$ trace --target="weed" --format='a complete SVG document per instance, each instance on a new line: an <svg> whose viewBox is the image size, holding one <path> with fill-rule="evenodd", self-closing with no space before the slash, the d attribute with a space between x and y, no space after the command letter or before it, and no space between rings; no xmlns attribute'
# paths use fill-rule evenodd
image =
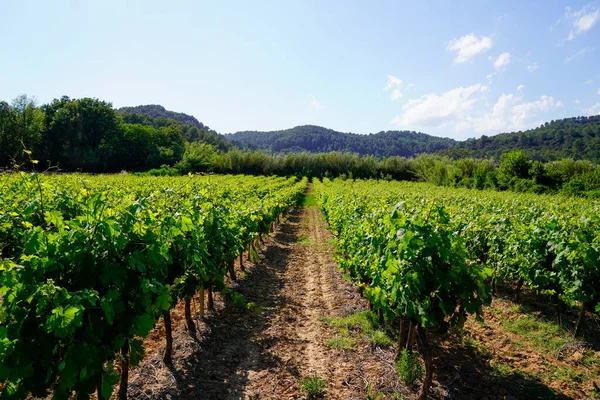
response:
<svg viewBox="0 0 600 400"><path fill-rule="evenodd" d="M411 387L419 380L422 379L424 371L418 353L412 351L407 349L403 349L399 359L396 363L396 369L401 379L406 386Z"/></svg>
<svg viewBox="0 0 600 400"><path fill-rule="evenodd" d="M246 304L247 309L254 312L259 313L260 313L263 311L263 307L258 305L254 302L250 302Z"/></svg>
<svg viewBox="0 0 600 400"><path fill-rule="evenodd" d="M392 339L389 338L386 333L381 330L376 330L370 335L369 340L368 339L370 345L374 347L388 347L392 345L393 343Z"/></svg>
<svg viewBox="0 0 600 400"><path fill-rule="evenodd" d="M304 377L301 382L301 392L306 393L306 400L319 399L324 398L325 392L325 387L326 383L323 379L316 375L308 377Z"/></svg>
<svg viewBox="0 0 600 400"><path fill-rule="evenodd" d="M355 344L355 340L354 339L350 337L340 336L334 336L333 338L325 340L325 344L333 348L337 348L342 349L349 350L353 349Z"/></svg>
<svg viewBox="0 0 600 400"><path fill-rule="evenodd" d="M378 400L382 398L383 398L383 393L379 392L373 393L372 385L369 383L368 385L367 383L366 396L366 400Z"/></svg>

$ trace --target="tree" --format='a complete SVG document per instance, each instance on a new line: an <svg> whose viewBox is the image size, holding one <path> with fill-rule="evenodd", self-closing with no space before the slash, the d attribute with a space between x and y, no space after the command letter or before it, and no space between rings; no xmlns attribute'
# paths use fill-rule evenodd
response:
<svg viewBox="0 0 600 400"><path fill-rule="evenodd" d="M99 172L106 170L109 157L114 150L114 146L118 142L119 128L118 130L119 120L110 103L91 98L73 99L64 96L59 100L55 99L52 103L43 107L46 126L45 134L46 154L47 158L52 164L56 163L61 167L68 169L78 169Z"/></svg>
<svg viewBox="0 0 600 400"><path fill-rule="evenodd" d="M37 106L35 99L27 97L26 95L20 95L12 101L12 105L8 105L5 101L0 103L0 165L5 167L10 165L14 162L18 163L24 160L25 155L24 150L37 151L41 143L41 134L43 127L43 114Z"/></svg>
<svg viewBox="0 0 600 400"><path fill-rule="evenodd" d="M511 180L515 178L520 179L528 179L531 166L531 162L528 155L524 151L518 150L511 151L502 155L498 170L498 176L499 184L504 187L508 187Z"/></svg>
<svg viewBox="0 0 600 400"><path fill-rule="evenodd" d="M15 142L14 136L16 128L16 116L13 110L8 103L2 101L0 104L0 167L4 167L9 166L14 156L14 151L13 147Z"/></svg>

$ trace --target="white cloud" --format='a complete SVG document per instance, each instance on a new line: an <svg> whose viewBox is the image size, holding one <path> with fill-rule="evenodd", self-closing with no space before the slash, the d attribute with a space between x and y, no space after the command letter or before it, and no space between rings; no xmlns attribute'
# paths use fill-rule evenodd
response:
<svg viewBox="0 0 600 400"><path fill-rule="evenodd" d="M578 99L579 98L575 99L574 104L578 106L580 104L580 100Z"/></svg>
<svg viewBox="0 0 600 400"><path fill-rule="evenodd" d="M525 88L525 85L521 85L523 84L519 85L518 84L517 91L518 93L522 93Z"/></svg>
<svg viewBox="0 0 600 400"><path fill-rule="evenodd" d="M320 103L317 99L316 97L311 94L309 94L310 99L311 97L311 101L310 105L315 109L318 110L322 108L322 107Z"/></svg>
<svg viewBox="0 0 600 400"><path fill-rule="evenodd" d="M386 91L393 89L392 94L391 92L390 99L393 101L400 99L403 95L400 90L403 84L402 80L392 75L388 75L387 77L387 81L386 85L383 90Z"/></svg>
<svg viewBox="0 0 600 400"><path fill-rule="evenodd" d="M469 113L472 105L477 100L473 98L474 94L480 91L482 85L478 83L467 87L459 87L451 90L440 95L434 94L425 95L420 98L409 100L403 107L403 114L394 118L392 123L403 126L410 126L414 125L423 126L440 126L460 120L462 115Z"/></svg>
<svg viewBox="0 0 600 400"><path fill-rule="evenodd" d="M399 99L403 96L401 92L400 93L400 89L396 88L397 89L394 89L390 97L392 101L395 101Z"/></svg>
<svg viewBox="0 0 600 400"><path fill-rule="evenodd" d="M566 40L573 40L576 36L589 30L600 20L600 8L588 5L573 13L568 7L563 18L571 23L572 27L568 35Z"/></svg>
<svg viewBox="0 0 600 400"><path fill-rule="evenodd" d="M506 52L503 52L503 53L499 55L497 59L494 62L494 67L495 67L497 71L505 71L507 67L510 62L510 53Z"/></svg>
<svg viewBox="0 0 600 400"><path fill-rule="evenodd" d="M386 91L392 88L397 87L401 87L402 85L402 80L392 75L388 75L387 78L387 83L383 90Z"/></svg>
<svg viewBox="0 0 600 400"><path fill-rule="evenodd" d="M594 82L594 79L590 79L586 81L583 83L586 85L588 85Z"/></svg>
<svg viewBox="0 0 600 400"><path fill-rule="evenodd" d="M473 33L465 35L458 39L455 39L449 42L446 48L447 51L453 51L457 52L454 62L457 63L462 63L467 61L476 55L489 50L493 44L491 37L485 36L478 37Z"/></svg>
<svg viewBox="0 0 600 400"><path fill-rule="evenodd" d="M564 63L569 63L575 59L584 55L590 51L591 49L587 47L580 50L572 55L567 57L564 59Z"/></svg>
<svg viewBox="0 0 600 400"><path fill-rule="evenodd" d="M600 96L600 88L599 89L598 87L597 92Z"/></svg>
<svg viewBox="0 0 600 400"><path fill-rule="evenodd" d="M412 83L408 83L407 88L409 90L416 90L416 85Z"/></svg>
<svg viewBox="0 0 600 400"><path fill-rule="evenodd" d="M600 113L600 103L596 103L595 105L589 108L581 110L588 116L595 115L599 115Z"/></svg>
<svg viewBox="0 0 600 400"><path fill-rule="evenodd" d="M533 72L537 70L539 67L539 66L535 61L534 63L527 66L527 68L529 72Z"/></svg>
<svg viewBox="0 0 600 400"><path fill-rule="evenodd" d="M484 134L492 134L502 132L523 130L535 127L539 124L539 116L563 107L562 103L551 96L541 96L538 100L526 102L520 94L502 94L492 106L487 104L483 98L483 92L488 88L478 83L465 87L458 87L438 95L434 93L410 100L403 106L402 113L393 119L391 123L410 129L417 127L432 127L452 129L457 133L471 135L475 133ZM524 89L521 84L518 90Z"/></svg>

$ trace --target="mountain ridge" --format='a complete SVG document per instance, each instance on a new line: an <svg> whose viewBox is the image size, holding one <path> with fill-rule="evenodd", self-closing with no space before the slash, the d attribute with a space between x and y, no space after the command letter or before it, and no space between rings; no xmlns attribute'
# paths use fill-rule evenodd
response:
<svg viewBox="0 0 600 400"><path fill-rule="evenodd" d="M302 125L287 129L275 131L241 131L223 135L225 139L245 148L279 153L300 152L304 151L315 153L338 151L356 153L363 155L413 157L425 153L435 153L454 158L468 157L481 158L498 158L505 152L518 149L524 150L534 159L550 161L562 158L585 159L600 163L600 115L571 117L547 122L538 127L523 131L501 133L493 136L486 135L461 141L413 131L383 131L368 134L346 133L315 125Z"/></svg>

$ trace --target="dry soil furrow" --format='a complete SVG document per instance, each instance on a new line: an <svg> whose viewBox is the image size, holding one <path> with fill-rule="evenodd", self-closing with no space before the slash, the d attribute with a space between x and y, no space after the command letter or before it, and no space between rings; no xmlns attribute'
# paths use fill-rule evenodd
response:
<svg viewBox="0 0 600 400"><path fill-rule="evenodd" d="M366 307L353 285L344 281L333 259L331 236L318 208L300 208L293 211L261 250L261 261L256 265L248 265L248 273L235 284L236 290L242 293L247 303L242 308L217 295L216 309L202 321L198 320L199 336L197 341L190 338L182 325L176 329L174 336L173 366L166 366L161 360L164 344L156 345L140 366L132 371L129 397L133 399L176 399L301 399L300 381L304 376L318 375L326 380L327 399L364 399L366 382L373 383L375 387L391 393L394 388L384 383L378 383L383 375L391 375L380 353L364 347L351 351L335 350L324 344L324 340L333 336L334 332L320 321L322 316L343 315Z"/></svg>

